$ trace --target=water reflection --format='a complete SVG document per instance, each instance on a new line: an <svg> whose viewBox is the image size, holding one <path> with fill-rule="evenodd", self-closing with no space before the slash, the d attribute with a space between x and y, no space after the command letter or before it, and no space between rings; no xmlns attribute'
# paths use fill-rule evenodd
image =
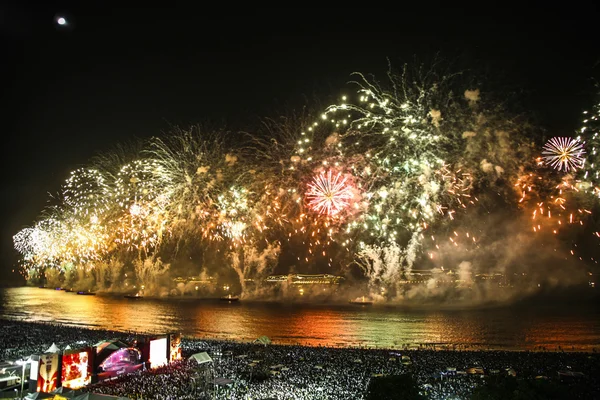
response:
<svg viewBox="0 0 600 400"><path fill-rule="evenodd" d="M394 308L328 305L227 302L216 300L178 299L130 299L114 296L88 296L47 289L31 288L17 288L0 290L0 317L36 321L54 321L71 325L82 325L115 330L156 333L177 332L196 337L244 340L252 340L267 334L275 343L299 343L307 345L391 347L414 346L420 344L453 345L467 345L471 347L535 349L538 345L554 349L560 346L566 349L589 350L600 345L600 312L596 309L572 308L509 308L478 311L411 311Z"/></svg>

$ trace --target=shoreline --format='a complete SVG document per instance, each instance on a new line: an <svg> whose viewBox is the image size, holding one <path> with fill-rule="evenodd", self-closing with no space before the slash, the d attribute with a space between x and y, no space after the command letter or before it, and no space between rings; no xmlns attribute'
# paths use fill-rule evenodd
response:
<svg viewBox="0 0 600 400"><path fill-rule="evenodd" d="M285 297L247 297L239 296L239 301L248 304L275 304L280 306L307 305L321 306L350 307L357 309L365 308L394 309L405 311L447 311L451 312L470 311L481 311L499 309L507 309L517 307L550 307L554 304L579 306L583 304L596 306L600 298L600 291L589 291L584 293L572 287L568 287L561 290L531 293L518 297L512 297L496 300L481 300L473 301L468 299L434 300L430 299L380 300L373 300L373 304L365 305L349 303L356 297L343 297L339 295L326 297L305 297L297 295L292 295ZM195 294L181 295L143 295L137 300L150 301L181 302L223 302L220 295L206 295L200 296ZM119 299L132 294L127 291L112 291L101 290L92 292L96 296ZM33 288L56 291L65 291L54 287L41 287L26 284L21 286L1 289ZM70 294L78 295L77 290L73 290Z"/></svg>
<svg viewBox="0 0 600 400"><path fill-rule="evenodd" d="M503 347L481 346L465 344L425 343L410 343L393 346L381 346L339 343L338 345L312 345L306 342L299 341L281 340L275 337L270 337L272 341L271 346L278 346L303 347L309 349L364 350L383 351L406 351L413 352L418 351L460 353L521 353L550 354L584 354L593 355L598 354L595 350L577 349L559 347L549 348L542 346L538 349L531 349L515 347ZM13 319L2 317L0 321L0 329L11 323L20 323L41 326L49 326L75 330L88 330L108 336L117 334L124 337L131 336L150 336L160 334L156 332L138 332L108 329L84 325L75 325L46 321L32 321L24 319ZM244 345L253 344L255 339L247 338L234 338L215 335L208 335L199 337L182 334L182 339L191 342L206 342L214 344L223 344L230 343ZM161 333L174 333L167 330Z"/></svg>

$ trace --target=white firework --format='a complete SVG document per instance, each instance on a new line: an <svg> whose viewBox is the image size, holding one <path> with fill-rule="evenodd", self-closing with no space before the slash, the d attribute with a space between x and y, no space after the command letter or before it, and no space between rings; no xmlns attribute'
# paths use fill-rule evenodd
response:
<svg viewBox="0 0 600 400"><path fill-rule="evenodd" d="M585 151L584 144L579 138L574 139L566 137L556 137L551 139L544 145L542 154L544 155L543 158L546 164L560 171L568 172L571 170L575 170L583 167Z"/></svg>

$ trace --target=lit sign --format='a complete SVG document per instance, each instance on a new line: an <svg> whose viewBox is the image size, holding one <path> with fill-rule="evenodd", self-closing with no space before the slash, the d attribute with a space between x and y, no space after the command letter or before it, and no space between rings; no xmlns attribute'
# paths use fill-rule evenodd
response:
<svg viewBox="0 0 600 400"><path fill-rule="evenodd" d="M151 340L150 343L150 355L149 359L151 368L155 368L167 364L168 361L167 356L167 337L159 339Z"/></svg>
<svg viewBox="0 0 600 400"><path fill-rule="evenodd" d="M40 356L39 365L38 369L39 369L37 389L38 393L40 391L48 393L52 391L57 388L58 380L59 355L55 353L53 354L45 354Z"/></svg>

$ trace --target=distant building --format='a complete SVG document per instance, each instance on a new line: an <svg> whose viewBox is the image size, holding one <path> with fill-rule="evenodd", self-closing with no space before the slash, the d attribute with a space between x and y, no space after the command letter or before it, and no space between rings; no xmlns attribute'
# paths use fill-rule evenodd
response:
<svg viewBox="0 0 600 400"><path fill-rule="evenodd" d="M176 284L182 283L185 284L208 285L216 284L217 280L216 278L212 277L206 277L202 278L197 276L190 276L186 277L178 277L172 280Z"/></svg>
<svg viewBox="0 0 600 400"><path fill-rule="evenodd" d="M298 274L289 274L287 275L274 275L268 276L265 280L266 282L275 283L287 283L291 285L297 286L310 285L337 285L341 283L345 278L344 277L327 274L308 275Z"/></svg>

